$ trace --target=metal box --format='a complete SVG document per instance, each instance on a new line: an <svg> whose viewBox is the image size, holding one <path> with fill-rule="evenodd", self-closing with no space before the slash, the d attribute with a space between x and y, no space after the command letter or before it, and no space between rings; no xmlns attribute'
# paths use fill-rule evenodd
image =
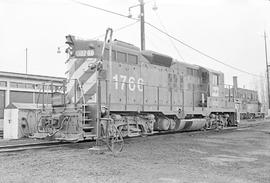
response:
<svg viewBox="0 0 270 183"><path fill-rule="evenodd" d="M37 113L40 109L34 104L13 103L12 103L5 108L4 113L3 137L5 139L18 139L24 137L30 136L32 134L36 132L37 122Z"/></svg>

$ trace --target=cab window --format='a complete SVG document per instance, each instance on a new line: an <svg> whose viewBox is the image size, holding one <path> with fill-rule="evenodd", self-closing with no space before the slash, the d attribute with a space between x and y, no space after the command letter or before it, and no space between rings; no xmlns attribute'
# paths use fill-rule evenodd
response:
<svg viewBox="0 0 270 183"><path fill-rule="evenodd" d="M106 48L104 52L104 58L105 60L109 60L109 49ZM115 50L112 50L112 61L116 61L116 54Z"/></svg>
<svg viewBox="0 0 270 183"><path fill-rule="evenodd" d="M204 72L202 74L202 83L207 83L207 74L208 73Z"/></svg>
<svg viewBox="0 0 270 183"><path fill-rule="evenodd" d="M138 64L138 56L137 55L129 54L128 55L128 63L131 64Z"/></svg>
<svg viewBox="0 0 270 183"><path fill-rule="evenodd" d="M213 74L213 83L211 84L215 85L219 85L219 78L217 74Z"/></svg>
<svg viewBox="0 0 270 183"><path fill-rule="evenodd" d="M117 52L117 61L120 62L125 62L123 63L127 62L127 54L123 52Z"/></svg>

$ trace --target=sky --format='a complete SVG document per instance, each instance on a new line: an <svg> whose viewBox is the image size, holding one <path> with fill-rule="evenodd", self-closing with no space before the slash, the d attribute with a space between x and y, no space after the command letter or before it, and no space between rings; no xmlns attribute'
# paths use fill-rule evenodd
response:
<svg viewBox="0 0 270 183"><path fill-rule="evenodd" d="M56 76L64 76L66 69L65 62L68 56L64 53L65 47L65 36L70 34L87 39L96 38L103 40L102 36L108 27L114 28L113 38L140 46L140 24L138 23L119 31L119 28L134 22L134 20L111 14L78 4L71 0L0 0L0 71L26 73L25 54L25 49L28 48L28 74L34 74ZM264 76L266 67L263 34L265 30L268 35L268 51L270 56L270 1L265 0L157 0L145 0L145 20L159 28L166 31L174 37L211 56L216 58L225 63L254 74ZM234 70L201 55L175 41L171 40L166 36L146 25L146 49L156 51L171 56L175 59L221 71L225 74L225 83L232 84L233 75L238 76L239 86L256 90L260 82L260 77L253 76ZM138 0L76 0L123 14L128 15L128 8L139 3ZM139 7L134 7L131 11L132 17L137 18L139 14ZM61 54L57 53L57 47L61 47ZM153 7L155 2L158 8L155 12Z"/></svg>

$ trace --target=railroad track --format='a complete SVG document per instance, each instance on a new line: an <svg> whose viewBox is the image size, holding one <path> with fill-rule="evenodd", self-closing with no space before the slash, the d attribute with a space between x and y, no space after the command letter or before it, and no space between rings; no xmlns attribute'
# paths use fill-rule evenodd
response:
<svg viewBox="0 0 270 183"><path fill-rule="evenodd" d="M14 145L8 145L0 146L0 153L15 152L28 150L37 149L43 149L57 147L62 147L66 145L70 145L75 143L67 142L52 141L50 142L31 143L18 144ZM226 130L239 130L243 129L248 128L259 126L259 125L264 122L260 121L255 124L248 124L238 127L231 127L227 129L223 129ZM166 135L178 133L180 132L178 132L172 131L174 132L167 132L157 133L150 136L162 135ZM192 132L182 132L185 133L199 133L203 131L194 131ZM139 138L141 137L132 137L129 139L134 139ZM88 142L89 142L89 140L85 141L84 141L81 143ZM209 132L213 130L208 130L206 131Z"/></svg>
<svg viewBox="0 0 270 183"><path fill-rule="evenodd" d="M15 152L28 150L37 149L42 149L56 147L60 147L66 145L71 144L70 142L66 142L53 141L51 142L32 143L26 143L22 144L8 145L0 146L0 153Z"/></svg>

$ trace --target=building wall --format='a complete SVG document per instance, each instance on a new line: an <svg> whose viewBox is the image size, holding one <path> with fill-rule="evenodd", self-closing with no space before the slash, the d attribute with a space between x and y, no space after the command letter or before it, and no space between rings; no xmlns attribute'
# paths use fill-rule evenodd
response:
<svg viewBox="0 0 270 183"><path fill-rule="evenodd" d="M63 86L63 82L64 78L57 77L43 76L33 75L29 75L17 73L1 72L0 70L0 130L3 130L4 108L11 103L37 103L41 104L43 100L45 104L51 104L51 90L55 91ZM45 95L42 94L44 90Z"/></svg>
<svg viewBox="0 0 270 183"><path fill-rule="evenodd" d="M4 114L5 100L5 91L4 90L0 90L0 130L4 129L3 128L3 122Z"/></svg>
<svg viewBox="0 0 270 183"><path fill-rule="evenodd" d="M5 106L5 91L4 90L0 90L0 115L0 119L3 119L4 115L4 111L2 110L1 109L3 109Z"/></svg>

